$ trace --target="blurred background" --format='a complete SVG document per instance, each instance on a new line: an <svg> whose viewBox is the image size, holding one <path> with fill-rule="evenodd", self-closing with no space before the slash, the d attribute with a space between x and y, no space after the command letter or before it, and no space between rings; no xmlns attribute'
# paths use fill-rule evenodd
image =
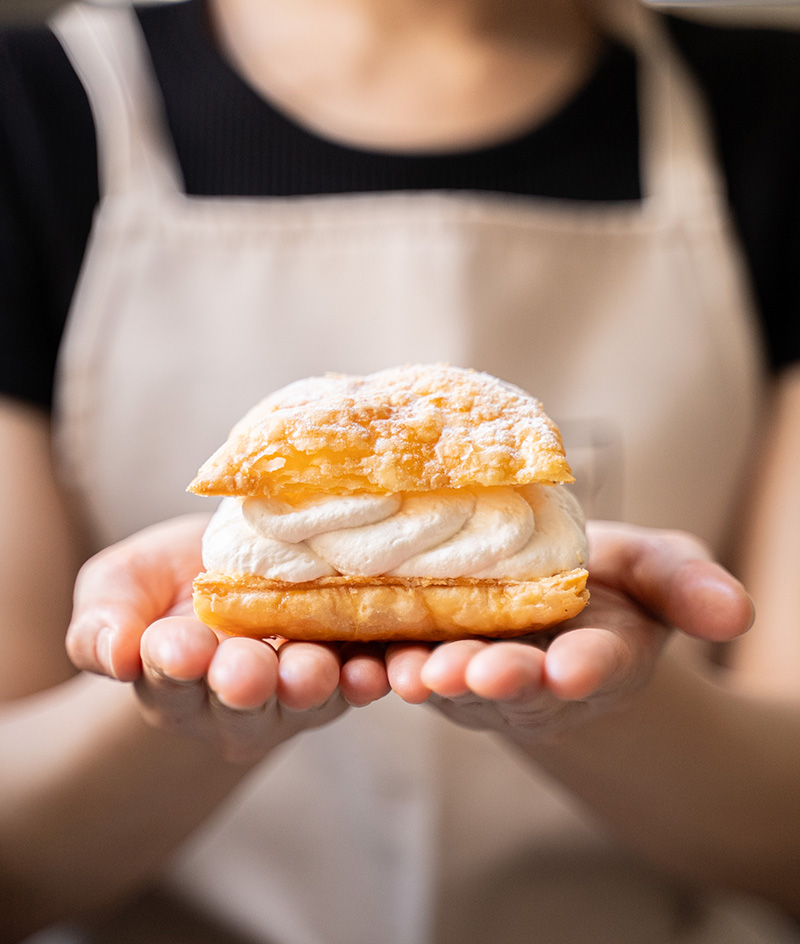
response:
<svg viewBox="0 0 800 944"><path fill-rule="evenodd" d="M677 13L719 20L782 24L800 28L800 0L784 0L778 3L767 0L677 0L671 4L658 0L655 4L659 9L668 9ZM0 0L0 22L35 22L44 19L65 0Z"/></svg>

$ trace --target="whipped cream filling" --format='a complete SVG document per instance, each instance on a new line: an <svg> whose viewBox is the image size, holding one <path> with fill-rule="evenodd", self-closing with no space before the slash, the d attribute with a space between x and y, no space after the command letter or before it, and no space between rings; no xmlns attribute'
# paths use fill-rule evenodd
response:
<svg viewBox="0 0 800 944"><path fill-rule="evenodd" d="M445 578L472 574L476 570L491 567L522 548L531 538L535 529L534 516L530 505L518 491L510 488L484 489L476 494L472 512L461 528L446 540L427 550L415 554L398 565L389 573L396 576L424 576Z"/></svg>
<svg viewBox="0 0 800 944"><path fill-rule="evenodd" d="M315 553L332 565L340 574L374 576L391 574L401 565L421 552L442 545L459 532L474 513L476 499L470 492L452 490L441 490L405 495L398 511L379 522L350 529L331 530L309 538L307 543Z"/></svg>
<svg viewBox="0 0 800 944"><path fill-rule="evenodd" d="M531 485L520 488L508 487L442 490L392 495L320 495L292 505L267 498L223 498L203 538L203 560L206 570L229 574L251 574L288 582L302 582L339 574L351 576L379 576L531 580L583 566L587 553L583 515L576 500L566 487Z"/></svg>

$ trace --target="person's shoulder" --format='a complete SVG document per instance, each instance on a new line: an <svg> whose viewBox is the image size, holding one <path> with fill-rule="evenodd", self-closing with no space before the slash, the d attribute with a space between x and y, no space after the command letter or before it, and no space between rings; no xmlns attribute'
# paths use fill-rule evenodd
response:
<svg viewBox="0 0 800 944"><path fill-rule="evenodd" d="M54 32L46 25L7 27L0 31L0 132L11 160L21 165L28 163L32 154L48 156L47 167L68 160L72 151L79 151L81 160L94 151L94 133L92 116L85 90L66 52ZM29 170L20 165L21 176L28 177Z"/></svg>
<svg viewBox="0 0 800 944"><path fill-rule="evenodd" d="M33 24L5 24L0 27L0 76L13 82L48 90L57 95L63 88L60 80L67 79L67 92L75 92L75 73L69 57L49 23ZM165 0L158 3L130 4L138 17L157 29L167 26L178 26L186 21L189 16L197 16L196 3Z"/></svg>
<svg viewBox="0 0 800 944"><path fill-rule="evenodd" d="M177 46L183 51L187 51L186 43L195 41L199 33L210 40L212 30L204 0L149 0L144 3L134 3L133 7L151 54L161 47L168 49ZM195 47L190 49L190 55L196 55L199 49Z"/></svg>
<svg viewBox="0 0 800 944"><path fill-rule="evenodd" d="M57 114L65 109L70 112L83 106L83 90L66 53L52 30L47 25L15 26L0 29L0 100L16 117L25 107L37 112Z"/></svg>
<svg viewBox="0 0 800 944"><path fill-rule="evenodd" d="M13 24L0 27L0 67L6 70L11 70L22 75L36 74L43 75L52 74L51 70L58 68L66 63L66 57L61 46L51 29L46 25L19 25Z"/></svg>
<svg viewBox="0 0 800 944"><path fill-rule="evenodd" d="M729 25L697 21L672 15L665 18L673 40L708 95L717 114L727 121L746 121L784 113L800 113L800 31L776 27Z"/></svg>
<svg viewBox="0 0 800 944"><path fill-rule="evenodd" d="M798 193L797 169L800 164L800 31L777 28L718 25L670 16L666 20L675 44L696 79L706 101L719 152L730 186L754 192L768 190L788 195Z"/></svg>
<svg viewBox="0 0 800 944"><path fill-rule="evenodd" d="M0 266L0 320L4 341L0 351L0 391L46 407L50 400L58 334L64 322L98 197L97 160L94 126L89 103L82 85L57 37L47 26L16 26L0 29L0 243L7 266Z"/></svg>
<svg viewBox="0 0 800 944"><path fill-rule="evenodd" d="M784 29L710 25L676 17L667 17L670 33L705 97L726 182L728 197L749 263L772 366L777 368L800 360L800 334L794 314L798 305L797 255L800 244L800 32Z"/></svg>
<svg viewBox="0 0 800 944"><path fill-rule="evenodd" d="M796 75L800 74L800 64L797 60L797 53L800 48L800 31L775 25L746 25L703 20L671 14L663 16L669 30L684 51L700 64L717 65L730 64L733 56L734 61L769 70L771 58L773 67L775 56L793 70Z"/></svg>

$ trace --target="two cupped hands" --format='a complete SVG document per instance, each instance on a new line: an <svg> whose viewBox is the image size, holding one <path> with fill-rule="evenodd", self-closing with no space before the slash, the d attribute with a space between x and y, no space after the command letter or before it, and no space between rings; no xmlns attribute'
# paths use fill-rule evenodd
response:
<svg viewBox="0 0 800 944"><path fill-rule="evenodd" d="M157 525L101 552L84 565L76 585L73 616L67 635L67 650L76 668L133 684L144 716L153 727L206 741L233 763L253 763L298 732L325 724L351 707L364 707L393 691L410 704L431 703L454 721L473 728L494 729L523 744L562 735L584 719L621 705L648 683L670 633L677 632L709 642L729 642L745 632L754 620L751 600L739 582L711 558L703 543L682 532L657 531L617 523L593 522L589 524L591 603L579 616L559 626L556 636L494 641L477 638L438 644L331 644L220 636L193 617L191 580L201 570L200 539L207 522L206 516L186 516Z"/></svg>

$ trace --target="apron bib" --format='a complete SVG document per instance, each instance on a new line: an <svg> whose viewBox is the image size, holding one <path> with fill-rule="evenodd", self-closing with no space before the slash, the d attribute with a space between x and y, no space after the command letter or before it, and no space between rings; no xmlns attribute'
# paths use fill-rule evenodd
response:
<svg viewBox="0 0 800 944"><path fill-rule="evenodd" d="M644 197L641 203L599 205L471 193L416 193L249 199L196 198L184 194L144 41L129 8L69 7L55 27L88 92L98 131L102 197L66 333L58 373L57 449L64 475L99 548L163 517L210 506L184 491L189 480L243 412L268 392L297 378L329 371L363 374L400 363L444 361L489 371L534 393L560 423L587 513L653 525L688 528L721 550L755 421L761 372L752 316L696 91L653 23L626 4L618 30L639 49ZM171 872L179 891L249 933L283 944L486 944L513 944L537 927L548 944L586 940L595 944L679 940L681 906L661 879L614 851L562 795L493 739L453 727L432 711L406 706L391 698L287 745L192 842Z"/></svg>

